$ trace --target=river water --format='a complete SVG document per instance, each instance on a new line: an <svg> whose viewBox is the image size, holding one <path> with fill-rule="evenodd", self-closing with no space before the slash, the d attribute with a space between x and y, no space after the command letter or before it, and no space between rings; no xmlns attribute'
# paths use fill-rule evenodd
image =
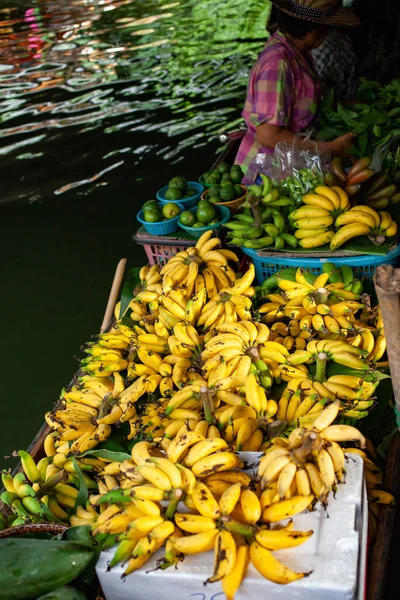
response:
<svg viewBox="0 0 400 600"><path fill-rule="evenodd" d="M177 3L170 0L77 0L67 3L61 0L0 0L0 326L2 331L0 394L3 412L0 457L27 445L43 421L43 413L52 407L62 386L68 382L75 369L79 346L99 330L116 262L125 255L132 267L144 262L144 252L132 242L137 210L173 175L182 174L192 181L209 168L218 149L218 132L238 124L250 67L265 41L269 3L265 0L185 0Z"/></svg>

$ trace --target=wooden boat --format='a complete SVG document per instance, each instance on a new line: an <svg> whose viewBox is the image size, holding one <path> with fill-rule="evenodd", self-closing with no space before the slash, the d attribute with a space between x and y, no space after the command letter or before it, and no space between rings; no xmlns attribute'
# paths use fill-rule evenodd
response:
<svg viewBox="0 0 400 600"><path fill-rule="evenodd" d="M386 581L391 551L392 536L395 518L395 509L388 506L382 506L379 523L373 546L369 548L369 566L367 576L367 585L366 600L384 600L386 591ZM385 489L392 493L395 497L399 497L400 489L400 435L396 434L392 439L388 451L385 478ZM101 332L107 331L111 326L113 322L114 307L118 299L126 264L126 259L121 259L115 273L102 325L100 329ZM221 161L233 162L245 130L241 129L221 134L221 142L226 144L226 146L213 165L212 169L216 168ZM29 446L28 451L37 462L44 456L44 439L53 430L45 423L38 432ZM77 373L67 387L72 387L80 373ZM0 502L0 512L2 507ZM21 469L17 467L16 471Z"/></svg>

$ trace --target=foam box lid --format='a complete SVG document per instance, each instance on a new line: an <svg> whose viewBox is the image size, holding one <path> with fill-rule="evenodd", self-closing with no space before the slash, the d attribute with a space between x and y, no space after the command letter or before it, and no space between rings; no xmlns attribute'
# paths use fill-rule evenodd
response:
<svg viewBox="0 0 400 600"><path fill-rule="evenodd" d="M346 467L346 483L339 486L335 495L330 494L326 511L319 502L314 511L303 513L294 517L294 529L305 530L313 529L314 533L302 546L273 553L276 557L295 571L304 572L313 571L308 577L284 586L269 581L262 577L250 563L246 577L236 595L236 600L300 600L364 600L365 561L367 534L367 510L362 459L356 455L349 455ZM187 556L178 566L164 571L154 570L158 559L163 557L164 549L159 550L142 568L124 579L120 578L125 568L120 565L107 572L107 566L114 553L113 549L101 553L96 569L106 600L185 600L223 600L222 585L218 582L204 586L204 581L213 574L214 552ZM248 470L254 470L259 455L255 453L240 453L242 459L246 461Z"/></svg>

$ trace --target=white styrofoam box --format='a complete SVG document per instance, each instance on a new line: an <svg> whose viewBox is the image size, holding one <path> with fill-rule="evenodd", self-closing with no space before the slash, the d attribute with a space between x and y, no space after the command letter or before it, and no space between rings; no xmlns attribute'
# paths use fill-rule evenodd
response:
<svg viewBox="0 0 400 600"><path fill-rule="evenodd" d="M265 580L250 563L245 580L236 596L236 600L284 600L364 600L365 554L367 531L366 502L362 458L352 454L347 463L346 485L339 485L336 495L330 494L327 510L319 503L314 511L294 516L295 530L313 530L314 534L302 546L273 553L276 557L289 567L298 572L312 571L311 576L284 586ZM120 578L125 568L120 565L107 572L107 566L113 555L115 548L101 553L96 569L106 600L160 600L217 600L223 600L224 596L220 582L204 585L204 581L213 574L214 552L188 556L177 567L163 571L154 571L157 560L163 557L164 549L159 550L143 568L124 579ZM257 460L254 453L241 453L242 459L248 461L247 467L255 466Z"/></svg>

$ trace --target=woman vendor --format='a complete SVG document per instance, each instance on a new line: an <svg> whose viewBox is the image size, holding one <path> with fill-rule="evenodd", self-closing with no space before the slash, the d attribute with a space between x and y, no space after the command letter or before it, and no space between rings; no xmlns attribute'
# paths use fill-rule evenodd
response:
<svg viewBox="0 0 400 600"><path fill-rule="evenodd" d="M242 166L247 184L253 182L256 177L256 169L249 169L251 163L257 153L272 154L277 143L284 142L294 143L296 134L310 128L317 114L320 97L320 87L314 64L310 53L322 43L330 27L354 27L359 25L359 20L351 10L342 7L341 0L271 0L277 9L278 31L271 37L254 65L250 75L245 105L242 115L246 122L247 130L241 143L235 162ZM302 149L315 149L315 145L330 152L332 156L342 155L351 146L353 134L349 133L329 142L307 140L299 142Z"/></svg>

